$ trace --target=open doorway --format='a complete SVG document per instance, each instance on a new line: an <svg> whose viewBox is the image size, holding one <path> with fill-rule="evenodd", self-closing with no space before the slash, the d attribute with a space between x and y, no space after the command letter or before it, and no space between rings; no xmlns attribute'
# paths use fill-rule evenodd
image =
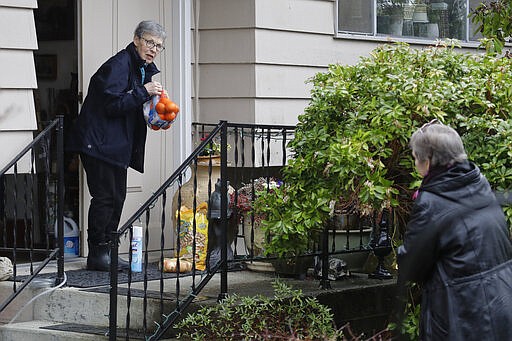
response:
<svg viewBox="0 0 512 341"><path fill-rule="evenodd" d="M38 42L38 50L34 54L38 87L34 92L38 129L43 129L49 121L53 120L58 115L64 115L64 136L66 140L71 125L78 115L78 55L77 32L77 15L76 0L45 0L37 2L39 7L34 11L35 24ZM78 159L76 155L65 153L64 161L65 177L65 195L64 214L75 221L79 221L79 174Z"/></svg>

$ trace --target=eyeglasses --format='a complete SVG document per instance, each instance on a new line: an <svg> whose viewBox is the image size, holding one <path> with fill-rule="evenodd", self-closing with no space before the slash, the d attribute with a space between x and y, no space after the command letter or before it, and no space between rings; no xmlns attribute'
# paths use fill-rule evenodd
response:
<svg viewBox="0 0 512 341"><path fill-rule="evenodd" d="M426 123L420 127L419 131L423 133L426 128L432 125L437 124L444 124L437 119L434 119Z"/></svg>
<svg viewBox="0 0 512 341"><path fill-rule="evenodd" d="M147 48L148 47L150 49L156 48L157 52L160 52L164 50L165 48L162 44L158 44L156 43L152 40L148 40L143 37L140 37L144 42Z"/></svg>

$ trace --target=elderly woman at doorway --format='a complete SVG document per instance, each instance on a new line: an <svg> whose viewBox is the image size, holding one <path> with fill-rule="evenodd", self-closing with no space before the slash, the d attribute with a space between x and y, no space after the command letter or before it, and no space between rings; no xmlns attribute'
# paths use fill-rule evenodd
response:
<svg viewBox="0 0 512 341"><path fill-rule="evenodd" d="M90 204L88 215L88 239L89 253L87 259L87 270L110 271L110 251L111 233L117 230L127 192L127 167L142 173L144 169L144 157L147 128L143 115L143 104L150 99L152 95L161 95L163 85L151 79L159 71L153 62L158 53L163 50L166 34L162 26L152 21L141 21L135 29L133 40L128 46L106 61L91 78L87 96L73 130L67 149L79 153L87 176L87 184L92 198ZM129 263L119 258L119 269L127 269Z"/></svg>
<svg viewBox="0 0 512 341"><path fill-rule="evenodd" d="M455 130L436 121L432 121L415 132L409 140L417 169L423 179L416 198L402 246L398 248L399 278L400 284L409 281L419 283L422 289L420 340L512 340L512 244L503 211L497 202L488 182L473 163L468 161L461 138Z"/></svg>

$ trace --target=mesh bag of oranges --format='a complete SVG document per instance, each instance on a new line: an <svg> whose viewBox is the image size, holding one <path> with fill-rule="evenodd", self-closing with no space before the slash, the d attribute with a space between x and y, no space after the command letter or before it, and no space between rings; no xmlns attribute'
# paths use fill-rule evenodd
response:
<svg viewBox="0 0 512 341"><path fill-rule="evenodd" d="M179 110L178 105L168 98L167 93L164 91L161 96L155 95L150 100L145 103L143 107L144 117L148 126L154 130L164 129L164 130L168 129L177 117Z"/></svg>

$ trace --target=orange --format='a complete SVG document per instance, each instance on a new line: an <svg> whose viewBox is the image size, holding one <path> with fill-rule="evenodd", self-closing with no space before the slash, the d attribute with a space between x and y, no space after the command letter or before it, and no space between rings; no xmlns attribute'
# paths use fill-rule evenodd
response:
<svg viewBox="0 0 512 341"><path fill-rule="evenodd" d="M156 131L157 130L161 129L159 127L155 125L151 125L151 129Z"/></svg>
<svg viewBox="0 0 512 341"><path fill-rule="evenodd" d="M174 112L170 112L172 113L168 113L165 115L165 119L168 121L173 121L176 117L176 113Z"/></svg>
<svg viewBox="0 0 512 341"><path fill-rule="evenodd" d="M170 102L172 101L170 99L165 97L166 98L161 97L159 101L159 103L163 103L165 105Z"/></svg>
<svg viewBox="0 0 512 341"><path fill-rule="evenodd" d="M169 101L169 102L165 104L165 111L167 114L170 113L174 113L178 111L179 110L177 105L173 101Z"/></svg>
<svg viewBox="0 0 512 341"><path fill-rule="evenodd" d="M158 102L155 107L156 112L159 114L164 114L166 110L166 107L164 103L160 102Z"/></svg>

